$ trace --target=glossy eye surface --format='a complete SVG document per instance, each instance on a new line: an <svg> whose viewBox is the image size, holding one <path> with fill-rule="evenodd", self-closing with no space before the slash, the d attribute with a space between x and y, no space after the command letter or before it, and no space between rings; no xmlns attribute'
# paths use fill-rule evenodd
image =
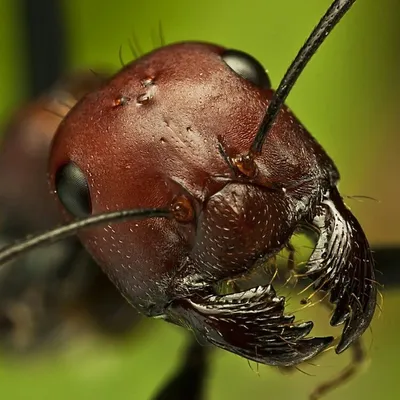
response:
<svg viewBox="0 0 400 400"><path fill-rule="evenodd" d="M244 52L237 50L227 50L220 56L230 68L236 73L245 79L251 82L261 88L267 89L271 89L271 83L268 75L264 68L255 58Z"/></svg>
<svg viewBox="0 0 400 400"><path fill-rule="evenodd" d="M85 175L75 163L71 162L62 167L57 171L55 180L56 190L59 199L68 212L74 216L79 218L88 216L91 212L91 201L89 189Z"/></svg>

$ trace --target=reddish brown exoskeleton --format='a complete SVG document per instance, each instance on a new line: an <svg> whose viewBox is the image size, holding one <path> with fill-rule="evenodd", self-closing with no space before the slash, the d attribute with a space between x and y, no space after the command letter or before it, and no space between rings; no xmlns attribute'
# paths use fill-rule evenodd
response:
<svg viewBox="0 0 400 400"><path fill-rule="evenodd" d="M303 272L314 282L315 290L328 293L335 308L331 321L332 325L344 324L344 331L335 352L341 353L359 338L369 326L375 311L377 291L372 256L366 237L356 219L344 204L337 188L339 174L333 162L283 102L309 59L354 1L336 0L332 5L301 50L276 91L272 90L270 81L263 67L252 57L242 52L211 44L185 42L162 47L127 65L101 88L89 94L73 108L60 125L51 150L49 169L51 186L67 218L78 217L79 221L3 250L0 257L3 262L32 247L57 240L75 233L129 302L144 314L190 328L198 338L257 362L280 366L292 366L314 357L332 344L334 337L307 337L313 326L313 322L295 323L294 316L284 314L285 298L277 295L271 283L224 295L214 291L218 282L235 279L253 271L288 245L292 236L305 225L319 234L319 240Z"/></svg>

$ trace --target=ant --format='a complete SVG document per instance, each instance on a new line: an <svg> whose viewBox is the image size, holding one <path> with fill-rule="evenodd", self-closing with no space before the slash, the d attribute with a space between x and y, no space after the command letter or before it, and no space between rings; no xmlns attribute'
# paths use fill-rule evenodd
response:
<svg viewBox="0 0 400 400"><path fill-rule="evenodd" d="M307 63L323 41L356 0L335 0L300 51L276 91L272 90L270 80L263 67L249 54L211 44L187 42L163 46L126 66L97 90L89 93L71 109L58 128L50 153L49 178L52 190L66 219L78 218L75 222L4 248L0 253L0 262L4 263L27 251L77 234L86 249L100 265L129 303L146 315L188 328L198 339L260 363L283 367L292 367L319 355L333 344L334 337L307 337L313 327L313 322L296 323L293 316L285 314L285 298L277 294L272 284L258 285L226 294L218 292L216 285L227 280L235 282L266 263L283 249L290 249L291 238L300 229L306 227L318 235L317 245L300 275L311 280L314 289L335 306L330 325L344 325L342 336L336 346L338 355L352 346L357 347L361 336L370 325L376 307L377 287L373 257L367 240L359 223L345 205L337 189L339 174L333 162L283 103Z"/></svg>

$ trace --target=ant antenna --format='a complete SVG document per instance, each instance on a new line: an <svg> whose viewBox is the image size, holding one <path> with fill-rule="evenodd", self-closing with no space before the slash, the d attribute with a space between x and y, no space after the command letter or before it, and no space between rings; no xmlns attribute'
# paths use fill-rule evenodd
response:
<svg viewBox="0 0 400 400"><path fill-rule="evenodd" d="M256 136L251 146L250 151L252 155L261 153L262 147L266 138L274 123L278 113L295 83L307 64L320 46L332 30L350 8L354 4L356 0L335 0L322 18L298 53L296 57L288 69L280 83L271 101L268 106Z"/></svg>
<svg viewBox="0 0 400 400"><path fill-rule="evenodd" d="M35 236L30 235L26 239L19 241L0 250L0 266L5 263L22 254L42 245L48 245L71 236L75 234L82 229L101 224L130 219L142 219L160 217L167 218L172 216L170 210L158 208L151 208L147 209L137 209L117 211L99 214L78 220L60 227L56 228Z"/></svg>

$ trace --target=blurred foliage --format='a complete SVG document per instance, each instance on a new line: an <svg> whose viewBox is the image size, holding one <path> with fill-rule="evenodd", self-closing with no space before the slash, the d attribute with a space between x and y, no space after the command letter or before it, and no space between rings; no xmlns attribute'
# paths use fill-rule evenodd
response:
<svg viewBox="0 0 400 400"><path fill-rule="evenodd" d="M398 172L400 168L400 147L398 103L399 29L400 6L396 0L366 0L358 2L312 60L288 99L288 103L308 129L323 145L336 162L342 174L342 194L372 196L381 202L348 200L373 243L400 243L398 201L400 194ZM68 47L70 65L65 66L66 70L82 67L93 68L107 66L120 67L118 53L121 43L125 61L132 59L127 40L134 35L146 51L159 45L158 25L161 20L166 41L205 40L244 50L258 58L268 69L275 87L310 31L332 0L286 0L278 1L266 0L204 1L184 0L121 0L117 2L90 0L63 0L69 40ZM179 359L179 351L186 337L182 330L158 321L148 321L126 342L113 343L89 336L68 345L68 351L55 355L45 355L25 361L3 358L0 364L0 376L3 397L9 399L146 399L169 374ZM281 400L303 399L316 384L338 371L348 360L348 355L322 357L316 366L301 367L308 373L283 374L271 368L259 366L259 375L251 369L246 361L221 351L215 351L209 389L210 399L273 398ZM400 326L400 295L393 293L386 295L383 315L373 324L373 334L367 332L365 342L372 361L367 370L348 385L325 398L334 399L396 399L400 390L396 372L400 355L397 330ZM23 72L24 52L16 0L1 0L0 47L1 51L0 78L2 93L0 100L0 122L4 123L11 110L25 98L26 79ZM307 316L328 323L328 313L316 306Z"/></svg>

